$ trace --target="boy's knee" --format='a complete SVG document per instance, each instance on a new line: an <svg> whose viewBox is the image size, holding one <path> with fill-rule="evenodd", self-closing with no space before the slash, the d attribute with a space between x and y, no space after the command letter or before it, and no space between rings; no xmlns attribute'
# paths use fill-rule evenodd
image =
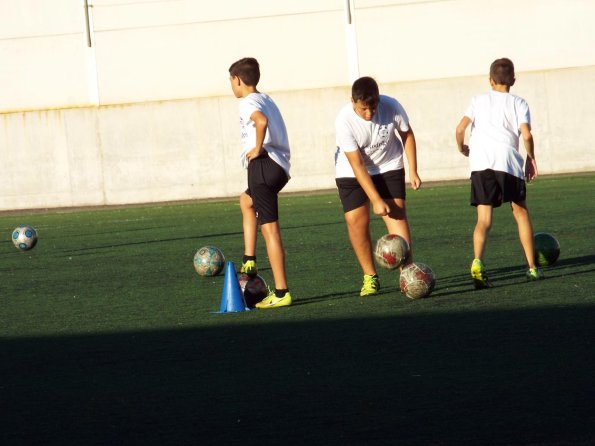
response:
<svg viewBox="0 0 595 446"><path fill-rule="evenodd" d="M253 206L252 198L247 194L245 192L241 194L239 199L239 203L242 208L248 208Z"/></svg>
<svg viewBox="0 0 595 446"><path fill-rule="evenodd" d="M492 220L488 218L478 218L476 226L477 227L486 231L487 231L491 230L492 224Z"/></svg>
<svg viewBox="0 0 595 446"><path fill-rule="evenodd" d="M524 202L522 203L512 203L511 208L512 206L512 210L514 217L518 219L521 218L521 219L528 218L529 212L527 208L525 203Z"/></svg>
<svg viewBox="0 0 595 446"><path fill-rule="evenodd" d="M345 216L346 225L353 230L363 229L367 229L369 220L361 215L354 213L346 213Z"/></svg>

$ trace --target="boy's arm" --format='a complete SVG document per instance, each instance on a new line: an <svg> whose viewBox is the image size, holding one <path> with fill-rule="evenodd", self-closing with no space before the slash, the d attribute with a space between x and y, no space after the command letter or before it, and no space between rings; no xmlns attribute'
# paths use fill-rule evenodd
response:
<svg viewBox="0 0 595 446"><path fill-rule="evenodd" d="M416 143L414 134L410 126L409 129L405 132L398 130L400 136L403 143L404 148L408 162L409 166L409 171L410 183L413 189L416 190L420 188L422 182L417 172L417 160Z"/></svg>
<svg viewBox="0 0 595 446"><path fill-rule="evenodd" d="M527 154L527 158L525 164L525 176L527 181L531 181L538 176L537 164L536 163L534 151L534 141L529 124L528 123L524 123L520 125L520 130L523 141Z"/></svg>
<svg viewBox="0 0 595 446"><path fill-rule="evenodd" d="M372 204L374 213L380 216L384 216L389 214L390 208L386 202L382 198L378 192L364 164L364 162L359 150L354 150L356 151L344 152L352 168L356 178Z"/></svg>
<svg viewBox="0 0 595 446"><path fill-rule="evenodd" d="M467 128L471 122L470 117L464 116L461 120L456 129L456 140L459 152L465 156L469 156L469 150L468 145L464 144L464 140L465 134Z"/></svg>
<svg viewBox="0 0 595 446"><path fill-rule="evenodd" d="M256 135L255 147L246 154L246 158L250 161L255 158L261 155L264 150L263 145L265 137L268 124L268 119L265 114L257 110L251 114L250 119L255 123Z"/></svg>

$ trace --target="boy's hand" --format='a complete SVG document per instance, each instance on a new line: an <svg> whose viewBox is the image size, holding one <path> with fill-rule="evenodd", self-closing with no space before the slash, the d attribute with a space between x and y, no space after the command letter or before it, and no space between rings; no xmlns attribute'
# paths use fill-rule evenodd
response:
<svg viewBox="0 0 595 446"><path fill-rule="evenodd" d="M390 212L390 208L388 204L382 199L379 199L372 202L373 210L373 212L377 215L381 216L385 216L389 214Z"/></svg>
<svg viewBox="0 0 595 446"><path fill-rule="evenodd" d="M262 149L259 149L255 147L246 154L246 157L249 162L262 154Z"/></svg>
<svg viewBox="0 0 595 446"><path fill-rule="evenodd" d="M418 190L421 186L422 182L420 178L416 172L412 173L410 173L410 182L411 186L414 190Z"/></svg>
<svg viewBox="0 0 595 446"><path fill-rule="evenodd" d="M525 162L525 177L527 182L531 182L533 180L538 176L538 172L536 162L534 158L530 158L528 155Z"/></svg>
<svg viewBox="0 0 595 446"><path fill-rule="evenodd" d="M469 156L469 149L468 145L464 144L463 143L462 148L459 148L460 153L467 157Z"/></svg>

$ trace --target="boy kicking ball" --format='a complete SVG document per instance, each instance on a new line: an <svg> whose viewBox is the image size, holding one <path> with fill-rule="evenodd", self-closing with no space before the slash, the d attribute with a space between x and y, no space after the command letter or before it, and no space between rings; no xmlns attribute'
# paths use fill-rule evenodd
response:
<svg viewBox="0 0 595 446"><path fill-rule="evenodd" d="M535 179L538 174L531 128L529 107L525 100L510 93L510 88L515 84L515 75L513 62L505 57L494 61L490 68L489 80L492 90L472 98L471 103L456 129L456 140L459 152L469 157L471 176L471 204L477 208L477 221L473 235L474 259L471 266L471 276L476 289L493 287L487 275L483 261L489 233L492 226L493 208L499 207L504 202L510 202L514 218L518 227L518 233L528 267L526 274L527 280L543 280L543 273L536 265L534 257L533 229L526 202L526 182ZM522 137L527 156L523 167L523 158L519 151L519 138ZM465 132L471 123L471 133L468 147L464 144Z"/></svg>
<svg viewBox="0 0 595 446"><path fill-rule="evenodd" d="M405 154L409 163L409 178L412 188L416 191L421 185L421 180L417 172L417 153L415 137L405 110L396 99L380 94L376 81L370 77L361 77L353 83L351 101L341 109L335 121L337 149L335 155L336 183L343 208L349 238L364 275L360 296L371 296L378 293L380 286L373 257L370 230L370 204L374 213L382 218L389 234L400 234L412 246L405 204L405 181L404 158ZM412 262L411 250L407 263Z"/></svg>

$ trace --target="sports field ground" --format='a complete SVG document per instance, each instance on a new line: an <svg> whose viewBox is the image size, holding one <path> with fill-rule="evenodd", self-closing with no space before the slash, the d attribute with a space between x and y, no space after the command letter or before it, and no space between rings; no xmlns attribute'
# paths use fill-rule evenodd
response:
<svg viewBox="0 0 595 446"><path fill-rule="evenodd" d="M438 279L431 297L413 302L398 292L396 272L380 269L381 295L360 299L361 274L347 238L340 204L336 192L282 196L280 207L289 283L295 303L292 307L214 315L220 306L224 276L200 278L191 263L199 246L216 245L239 267L243 246L240 209L234 200L96 209L0 213L0 407L0 445L451 445L594 445L595 437L595 174L540 177L528 190L528 202L535 230L553 233L562 245L557 264L545 269L546 281L525 283L525 265L509 206L497 209L485 261L495 288L475 292L469 278L474 209L468 205L468 184L427 185L418 191L408 191L408 209L414 244L414 260L430 264ZM22 223L34 226L39 231L39 244L30 252L18 252L9 238L13 228ZM272 286L272 277L261 237L258 252L260 273ZM375 239L384 234L382 222L376 217L371 230Z"/></svg>

